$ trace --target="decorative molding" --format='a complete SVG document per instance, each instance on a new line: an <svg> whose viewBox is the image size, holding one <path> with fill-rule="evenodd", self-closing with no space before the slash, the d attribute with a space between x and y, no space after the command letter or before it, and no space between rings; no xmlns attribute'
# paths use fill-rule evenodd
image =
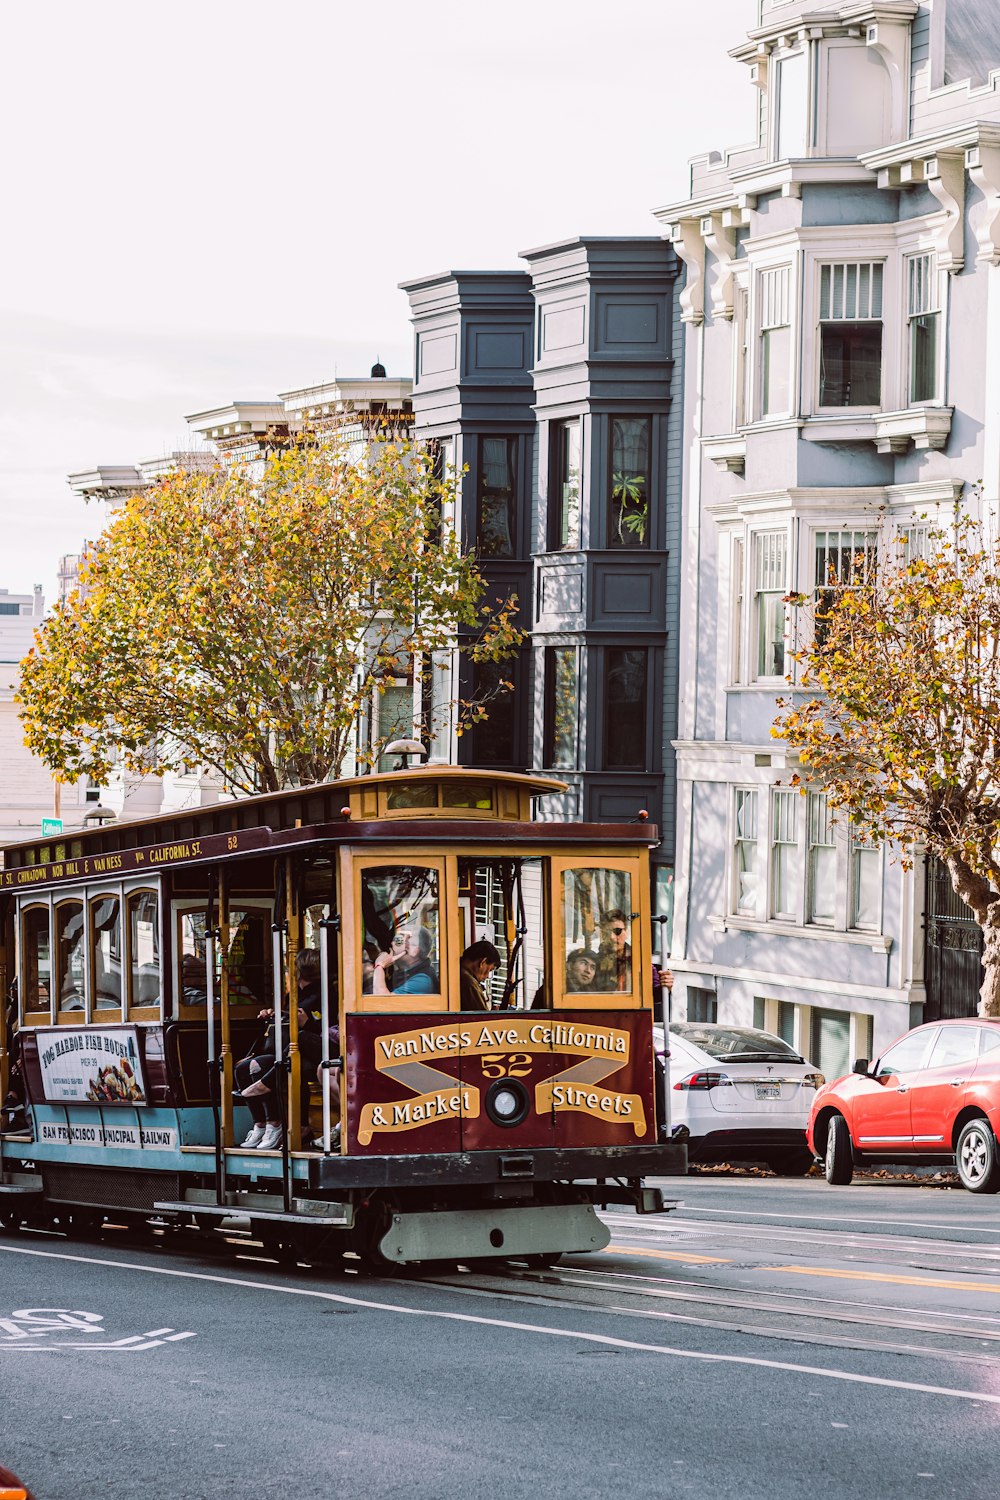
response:
<svg viewBox="0 0 1000 1500"><path fill-rule="evenodd" d="M890 140L900 139L906 132L908 123L910 77L910 53L911 17L905 17L895 20L884 17L870 20L864 29L865 44L881 58L890 79Z"/></svg>
<svg viewBox="0 0 1000 1500"><path fill-rule="evenodd" d="M746 452L747 446L745 434L725 434L702 438L702 448L707 458L719 469L738 475L743 475L745 471Z"/></svg>
<svg viewBox="0 0 1000 1500"><path fill-rule="evenodd" d="M943 222L934 231L935 246L939 268L955 274L962 270L964 263L964 236L965 152L942 152L925 160L924 171L926 185L940 205L944 213Z"/></svg>
<svg viewBox="0 0 1000 1500"><path fill-rule="evenodd" d="M684 218L670 224L669 240L686 270L685 284L680 294L681 322L699 325L704 321L704 245L700 231L700 221L693 218Z"/></svg>
<svg viewBox="0 0 1000 1500"><path fill-rule="evenodd" d="M969 217L978 243L977 263L1000 264L1000 145L980 143L965 152L965 165L973 182L983 194L984 203Z"/></svg>
<svg viewBox="0 0 1000 1500"><path fill-rule="evenodd" d="M714 316L731 320L734 312L734 296L733 292L736 251L736 228L742 217L738 208L727 208L704 217L700 222L700 230L705 245L715 258L717 265L711 284L711 309Z"/></svg>
<svg viewBox="0 0 1000 1500"><path fill-rule="evenodd" d="M724 933L728 930L754 932L787 938L814 940L868 947L876 954L888 954L893 946L893 937L854 930L842 930L775 920L765 921L733 915L711 914L708 919L710 926L718 933Z"/></svg>
<svg viewBox="0 0 1000 1500"><path fill-rule="evenodd" d="M918 407L899 412L877 415L875 421L875 446L879 453L906 453L911 442L916 450L942 450L946 447L951 428L953 409L949 407Z"/></svg>

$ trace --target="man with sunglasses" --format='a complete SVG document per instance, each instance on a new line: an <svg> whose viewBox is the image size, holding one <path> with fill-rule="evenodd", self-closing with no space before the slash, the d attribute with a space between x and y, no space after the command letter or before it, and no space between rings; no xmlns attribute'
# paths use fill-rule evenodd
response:
<svg viewBox="0 0 1000 1500"><path fill-rule="evenodd" d="M600 991L632 992L631 971L631 946L628 940L630 932L630 920L624 912L617 908L606 912L601 921L602 940L598 953L597 973L594 988Z"/></svg>

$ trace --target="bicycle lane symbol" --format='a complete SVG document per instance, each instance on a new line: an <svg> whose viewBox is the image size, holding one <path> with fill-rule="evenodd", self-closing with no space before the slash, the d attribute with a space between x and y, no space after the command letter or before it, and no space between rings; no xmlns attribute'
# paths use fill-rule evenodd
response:
<svg viewBox="0 0 1000 1500"><path fill-rule="evenodd" d="M83 1349L93 1352L141 1352L170 1343L196 1337L195 1333L162 1328L116 1339L109 1338L102 1314L76 1310L43 1308L16 1310L7 1315L0 1315L0 1351L9 1350L20 1353Z"/></svg>

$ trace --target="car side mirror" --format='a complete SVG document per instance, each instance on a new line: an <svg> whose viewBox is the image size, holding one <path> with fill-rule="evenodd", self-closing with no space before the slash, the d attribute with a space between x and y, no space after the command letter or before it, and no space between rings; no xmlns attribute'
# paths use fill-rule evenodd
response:
<svg viewBox="0 0 1000 1500"><path fill-rule="evenodd" d="M865 1058L860 1058L855 1060L853 1067L853 1073L863 1076L868 1076L870 1072L870 1060Z"/></svg>

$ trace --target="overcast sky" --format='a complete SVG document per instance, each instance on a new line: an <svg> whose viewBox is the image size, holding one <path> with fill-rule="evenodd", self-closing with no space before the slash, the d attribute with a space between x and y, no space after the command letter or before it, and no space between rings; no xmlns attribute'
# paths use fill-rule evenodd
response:
<svg viewBox="0 0 1000 1500"><path fill-rule="evenodd" d="M423 0L365 6L338 0L178 0L156 7L131 0L43 0L4 8L5 76L0 98L7 221L0 248L0 587L22 592L41 582L52 600L57 558L100 530L103 513L72 496L65 475L100 464L132 463L189 445L184 416L237 399L262 399L336 375L364 373L379 354L391 375L412 372L411 340L401 280L448 269L515 267L519 251L583 233L657 233L650 208L685 196L688 157L751 138L754 94L745 69L726 56L756 21L756 0Z"/></svg>

